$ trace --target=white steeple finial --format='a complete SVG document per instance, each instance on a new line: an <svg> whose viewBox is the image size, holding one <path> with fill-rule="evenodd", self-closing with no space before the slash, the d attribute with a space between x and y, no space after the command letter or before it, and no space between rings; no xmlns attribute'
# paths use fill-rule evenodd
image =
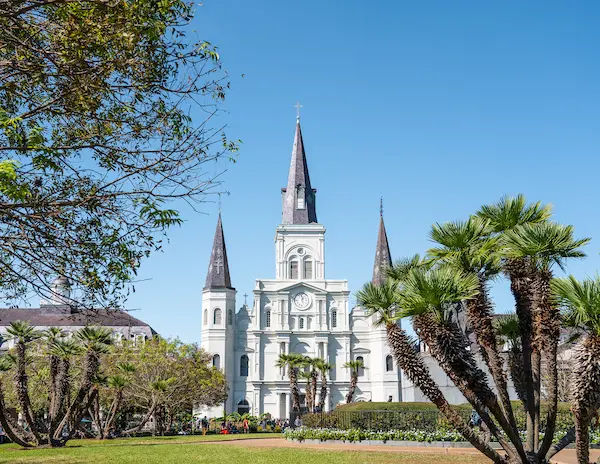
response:
<svg viewBox="0 0 600 464"><path fill-rule="evenodd" d="M301 121L300 120L300 108L304 107L301 105L299 101L294 106L297 110L297 122Z"/></svg>

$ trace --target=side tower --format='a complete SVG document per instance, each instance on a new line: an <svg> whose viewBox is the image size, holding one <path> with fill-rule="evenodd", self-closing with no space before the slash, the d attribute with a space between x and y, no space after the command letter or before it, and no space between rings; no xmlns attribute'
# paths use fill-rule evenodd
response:
<svg viewBox="0 0 600 464"><path fill-rule="evenodd" d="M213 365L224 372L228 385L233 385L234 367L234 330L235 300L236 290L232 287L221 216L220 212L219 214L207 273L206 282L202 294L202 308L203 314L201 334L201 347L213 355ZM225 404L226 411L231 413L232 403L231 394ZM222 409L218 407L210 415L221 415Z"/></svg>

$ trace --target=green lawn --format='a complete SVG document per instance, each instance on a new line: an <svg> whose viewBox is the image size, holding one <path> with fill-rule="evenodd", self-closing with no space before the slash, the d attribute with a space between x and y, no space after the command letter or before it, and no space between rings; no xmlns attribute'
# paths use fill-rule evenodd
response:
<svg viewBox="0 0 600 464"><path fill-rule="evenodd" d="M306 449L261 447L257 445L251 446L203 443L209 440L238 440L248 438L275 438L276 434L253 434L245 436L188 436L122 439L100 442L92 440L74 440L64 449L46 449L24 450L12 445L0 445L0 463L15 464L23 463L78 464L177 464L200 463L252 464L315 464L319 463L338 464L392 463L411 464L425 463L430 464L483 464L489 461L474 455L427 455L382 452L332 451Z"/></svg>

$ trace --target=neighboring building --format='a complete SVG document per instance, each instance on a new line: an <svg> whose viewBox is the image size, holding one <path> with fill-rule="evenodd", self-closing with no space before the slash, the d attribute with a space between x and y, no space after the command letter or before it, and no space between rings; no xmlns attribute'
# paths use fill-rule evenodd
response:
<svg viewBox="0 0 600 464"><path fill-rule="evenodd" d="M119 310L108 310L80 311L71 303L70 294L70 282L64 277L58 277L52 282L51 291L53 296L51 300L41 300L39 308L0 309L0 337L7 333L7 326L12 322L20 320L28 322L38 330L43 330L53 327L60 327L68 336L87 325L98 325L110 328L116 341L127 339L137 343L153 337L156 333L148 324L131 316L127 312ZM9 340L0 347L6 350L12 346L13 341Z"/></svg>
<svg viewBox="0 0 600 464"><path fill-rule="evenodd" d="M366 369L361 370L355 401L401 401L400 372L393 362L383 327L375 327L373 319L361 308L349 309L349 292L347 280L326 279L325 260L325 227L317 222L316 191L311 185L300 125L297 121L287 188L282 189L282 222L276 229L275 242L276 274L274 279L258 279L255 284L252 308L245 305L236 313L236 292L231 281L221 216L219 216L202 299L203 319L201 334L201 346L213 355L213 364L224 371L230 390L225 406L227 411L250 412L254 414L269 413L276 418L289 417L291 402L287 372L274 366L281 353L298 353L322 358L335 366L330 374L330 391L326 405L327 411L344 401L350 382L350 371L343 367L346 362L362 358ZM373 274L374 283L382 282L382 268L392 262L384 222L381 214ZM222 407L196 413L221 416Z"/></svg>

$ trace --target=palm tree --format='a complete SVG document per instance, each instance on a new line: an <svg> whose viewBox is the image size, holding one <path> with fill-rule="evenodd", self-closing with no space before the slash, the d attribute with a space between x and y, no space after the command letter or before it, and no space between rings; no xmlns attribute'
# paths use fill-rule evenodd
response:
<svg viewBox="0 0 600 464"><path fill-rule="evenodd" d="M559 303L564 311L566 325L573 327L583 332L585 336L579 341L575 350L575 359L572 374L572 392L573 410L575 417L576 447L578 463L589 463L589 427L592 419L600 406L600 391L598 387L600 383L600 278L589 279L579 282L572 275L567 278L554 280L551 285Z"/></svg>
<svg viewBox="0 0 600 464"><path fill-rule="evenodd" d="M300 411L300 395L297 380L299 367L303 364L305 357L299 354L295 353L286 354L282 352L277 360L276 367L287 369L292 399L292 409L295 413Z"/></svg>
<svg viewBox="0 0 600 464"><path fill-rule="evenodd" d="M98 327L86 326L78 331L75 335L76 340L80 343L85 353L83 361L82 378L76 395L56 430L53 438L61 443L67 442L59 436L65 426L69 425L69 439L75 431L84 414L89 408L90 404L93 399L92 394L92 390L99 372L100 364L100 355L107 352L112 342L112 333L109 329L102 327Z"/></svg>
<svg viewBox="0 0 600 464"><path fill-rule="evenodd" d="M328 390L328 384L327 377L328 373L333 367L333 365L324 361L324 360L320 358L315 368L320 372L321 378L321 385L319 399L319 410L324 412Z"/></svg>
<svg viewBox="0 0 600 464"><path fill-rule="evenodd" d="M28 390L28 377L26 371L27 362L26 358L27 350L30 344L41 337L41 333L35 330L35 328L25 321L16 321L9 324L7 331L9 335L6 339L11 339L15 341L16 357L15 383L18 402L23 414L26 423L34 437L35 441L38 445L42 443L42 439L35 421Z"/></svg>
<svg viewBox="0 0 600 464"><path fill-rule="evenodd" d="M524 461L526 457L516 426L511 424L501 407L493 390L488 386L486 374L479 367L472 351L468 350L469 344L462 330L451 317L451 311L458 304L476 297L480 282L474 273L465 274L448 266L442 266L431 270L417 269L410 272L404 282L398 297L403 316L410 316L419 338L429 346L430 352L456 386L477 411L488 428L508 454L513 458L518 454ZM493 415L514 446L505 441L502 433L491 418L489 412Z"/></svg>
<svg viewBox="0 0 600 464"><path fill-rule="evenodd" d="M102 428L102 430L99 434L100 437L107 437L114 428L114 423L124 397L124 389L131 384L130 376L136 369L134 365L130 363L118 363L117 368L120 373L107 378L107 385L113 392L113 400L107 412L107 417L103 425L99 424Z"/></svg>
<svg viewBox="0 0 600 464"><path fill-rule="evenodd" d="M346 404L351 403L353 398L354 393L357 386L358 380L359 369L364 369L364 362L360 359L358 360L350 361L345 363L343 367L351 369L351 380L349 390L346 396Z"/></svg>
<svg viewBox="0 0 600 464"><path fill-rule="evenodd" d="M535 432L539 424L539 408L537 408L540 388L538 366L542 357L532 344L533 332L533 325L532 318L535 295L535 269L528 258L503 259L502 266L511 283L511 291L515 299L517 315L519 319L522 342L524 377L534 381L526 383L527 443L527 449L532 452L536 450L540 434ZM536 224L545 222L551 217L551 207L540 202L528 204L524 196L520 194L515 197L505 196L496 204L482 206L476 216L489 221L489 228L493 234L503 236L515 229L528 224Z"/></svg>
<svg viewBox="0 0 600 464"><path fill-rule="evenodd" d="M506 463L506 460L479 437L449 404L431 376L419 353L415 349L415 343L399 325L399 321L401 317L399 301L400 291L400 283L389 278L384 284L378 286L368 282L357 294L357 302L368 310L369 314L377 317L376 323L385 325L388 341L397 364L404 371L407 376L423 393L429 400L433 402L455 428L476 448L489 458L496 463Z"/></svg>
<svg viewBox="0 0 600 464"><path fill-rule="evenodd" d="M313 400L311 388L311 382L312 376L310 371L300 370L298 373L298 377L306 381L305 403L308 411L312 413L313 405Z"/></svg>
<svg viewBox="0 0 600 464"><path fill-rule="evenodd" d="M434 225L430 233L430 238L439 245L428 250L428 255L433 262L445 264L467 274L472 274L477 276L479 282L477 295L464 303L469 326L475 334L478 346L482 349L481 354L488 367L498 391L502 408L512 427L516 429L516 423L509 396L503 360L498 350L496 342L496 332L493 325L493 309L489 298L488 281L501 272L499 257L497 253L497 238L490 237L490 220L475 217L471 217L466 221L458 221Z"/></svg>

